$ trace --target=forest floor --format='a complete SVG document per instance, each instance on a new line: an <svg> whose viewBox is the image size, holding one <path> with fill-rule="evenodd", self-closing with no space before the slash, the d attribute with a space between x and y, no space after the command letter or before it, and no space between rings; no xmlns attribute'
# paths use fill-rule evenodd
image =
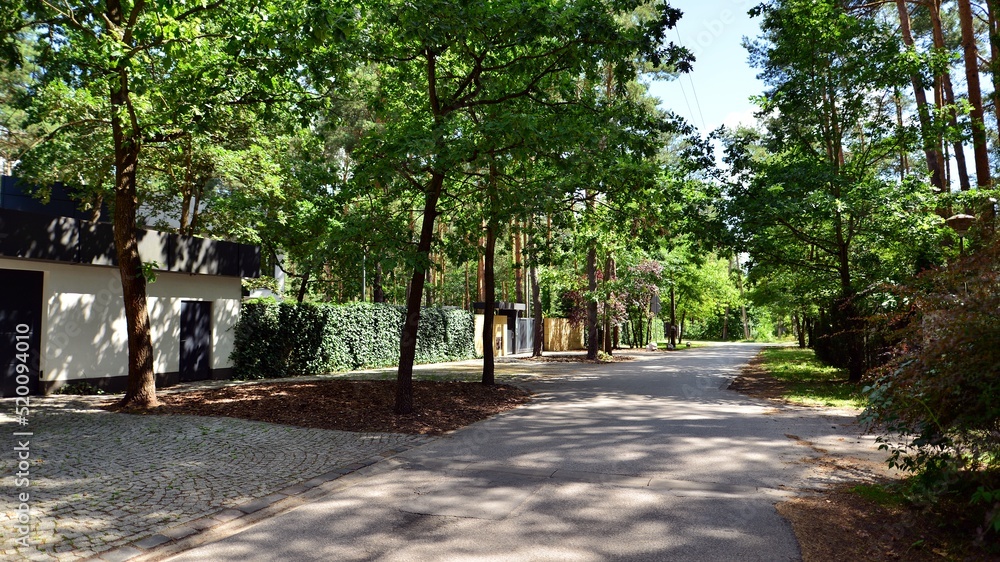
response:
<svg viewBox="0 0 1000 562"><path fill-rule="evenodd" d="M790 522L798 539L805 562L835 562L843 560L887 561L892 560L916 561L969 560L1000 561L1000 555L988 553L976 530L982 523L981 514L972 512L965 503L942 501L929 506L905 501L902 491L906 481L890 476L867 460L838 457L821 458L820 463L831 470L848 471L859 476L858 481L835 486L825 491L801 496L776 505L778 512ZM744 394L777 402L784 402L790 384L771 376L758 357L748 365L730 387Z"/></svg>

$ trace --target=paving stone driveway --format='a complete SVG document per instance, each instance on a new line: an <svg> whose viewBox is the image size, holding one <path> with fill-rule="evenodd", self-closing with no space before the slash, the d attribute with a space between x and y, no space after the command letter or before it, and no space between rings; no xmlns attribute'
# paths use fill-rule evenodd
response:
<svg viewBox="0 0 1000 562"><path fill-rule="evenodd" d="M106 559L124 559L144 549L256 511L289 495L296 494L391 455L433 440L429 437L394 434L365 434L293 427L234 419L187 416L132 416L112 414L96 408L99 398L55 396L33 399L29 427L16 425L13 400L3 400L0 424L5 445L0 453L3 543L0 558L8 560L76 560L99 556ZM30 430L30 486L15 487L17 439L12 433ZM30 548L16 545L18 493L30 492L31 523Z"/></svg>

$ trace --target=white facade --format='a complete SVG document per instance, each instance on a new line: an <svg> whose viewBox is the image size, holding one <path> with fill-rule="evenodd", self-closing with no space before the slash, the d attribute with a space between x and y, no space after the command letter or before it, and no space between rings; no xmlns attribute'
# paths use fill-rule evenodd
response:
<svg viewBox="0 0 1000 562"><path fill-rule="evenodd" d="M40 387L50 389L79 380L98 382L93 379L120 382L128 373L126 324L119 270L113 267L5 258L0 257L0 269L43 271L40 365ZM236 277L158 271L156 281L147 286L155 369L157 375L176 375L180 369L180 331L182 301L207 301L211 303L211 333L210 368L223 374L231 367L229 356L233 349L233 328L238 318L241 300L241 279Z"/></svg>

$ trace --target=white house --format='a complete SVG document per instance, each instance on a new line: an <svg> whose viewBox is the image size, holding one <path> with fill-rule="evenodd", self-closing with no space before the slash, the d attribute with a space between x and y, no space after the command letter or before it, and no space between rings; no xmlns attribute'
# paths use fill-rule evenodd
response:
<svg viewBox="0 0 1000 562"><path fill-rule="evenodd" d="M26 207L39 211L10 193L6 180L0 193L0 367L2 395L49 393L69 383L85 382L108 391L124 390L127 374L127 343L122 293L110 223L94 223L77 218L19 210ZM233 348L233 327L238 318L242 293L241 278L259 276L260 258L258 247L140 230L140 252L143 262L156 262L156 280L147 287L157 386L167 386L182 381L229 377L231 366L229 355Z"/></svg>

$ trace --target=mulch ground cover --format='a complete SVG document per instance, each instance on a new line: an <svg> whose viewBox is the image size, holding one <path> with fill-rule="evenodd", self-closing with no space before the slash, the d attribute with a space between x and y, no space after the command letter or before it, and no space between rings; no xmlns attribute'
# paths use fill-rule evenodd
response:
<svg viewBox="0 0 1000 562"><path fill-rule="evenodd" d="M530 392L508 385L485 386L480 383L413 381L414 413L397 416L393 411L395 400L395 381L338 381L278 382L243 384L221 388L164 394L159 397L161 405L145 414L183 414L205 416L222 416L314 428L362 432L384 432L437 435L448 432L514 408L530 400Z"/></svg>

